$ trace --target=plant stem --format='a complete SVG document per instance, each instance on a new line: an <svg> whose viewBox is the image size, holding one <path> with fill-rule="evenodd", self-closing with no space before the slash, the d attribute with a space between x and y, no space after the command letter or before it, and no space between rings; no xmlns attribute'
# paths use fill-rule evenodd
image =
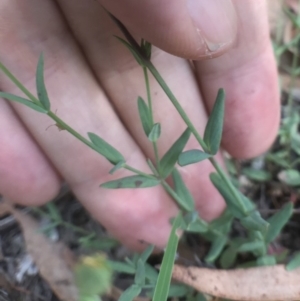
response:
<svg viewBox="0 0 300 301"><path fill-rule="evenodd" d="M153 127L154 123L153 114L153 110L151 94L150 88L150 84L149 80L148 71L146 67L143 67L143 71L145 80L147 95L148 106L150 113L151 126ZM158 153L157 142L155 141L152 142L155 158L155 162L158 169L159 169L159 157Z"/></svg>
<svg viewBox="0 0 300 301"><path fill-rule="evenodd" d="M40 104L40 101L24 87L21 83L6 67L0 62L0 70L2 70L5 75L23 92L30 100L36 104Z"/></svg>
<svg viewBox="0 0 300 301"><path fill-rule="evenodd" d="M172 103L175 107L183 120L190 129L194 136L205 152L207 152L207 146L187 115L174 95L166 83L152 63L148 60L143 59L143 62L155 78ZM212 156L209 160L225 183L226 183L229 189L238 202L241 209L246 214L246 209L244 204L237 191L231 182L228 178L223 170Z"/></svg>
<svg viewBox="0 0 300 301"><path fill-rule="evenodd" d="M72 128L56 115L51 111L50 110L47 114L50 118L54 120L59 127L63 130L66 130L72 135L83 143L97 152L97 147L91 142L76 131ZM155 178L155 176L147 174L132 167L126 164L123 168L124 168L135 173L136 174L150 178Z"/></svg>
<svg viewBox="0 0 300 301"><path fill-rule="evenodd" d="M182 118L193 134L204 151L209 153L206 144L199 134L189 118L172 92L160 74L152 63L145 55L139 45L127 29L116 17L109 13L109 14L113 20L119 28L136 53L139 57L144 67L146 67L152 74L156 80L168 97ZM239 205L241 210L246 214L246 209L244 203L241 198L238 192L228 178L225 173L213 157L209 158L209 159L212 164L223 180L227 185Z"/></svg>

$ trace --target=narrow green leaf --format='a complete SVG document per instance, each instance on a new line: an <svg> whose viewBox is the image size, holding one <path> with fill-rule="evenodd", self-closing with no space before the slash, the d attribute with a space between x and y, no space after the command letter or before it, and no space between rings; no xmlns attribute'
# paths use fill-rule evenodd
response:
<svg viewBox="0 0 300 301"><path fill-rule="evenodd" d="M156 284L158 276L158 272L154 267L147 263L145 265L145 269L146 277L149 281L152 284Z"/></svg>
<svg viewBox="0 0 300 301"><path fill-rule="evenodd" d="M244 243L239 247L238 247L237 251L240 253L244 252L248 252L263 251L262 253L265 253L266 246L264 242L262 241L251 241Z"/></svg>
<svg viewBox="0 0 300 301"><path fill-rule="evenodd" d="M119 301L131 301L138 296L141 292L141 287L137 285L134 284L128 288L123 292L118 300Z"/></svg>
<svg viewBox="0 0 300 301"><path fill-rule="evenodd" d="M245 168L242 170L242 174L244 174L250 179L259 182L265 182L270 180L272 176L270 172L263 170L258 170L251 168Z"/></svg>
<svg viewBox="0 0 300 301"><path fill-rule="evenodd" d="M47 110L29 100L26 99L9 93L0 92L0 97L2 97L8 100L17 102L27 106L28 107L36 111L43 113L47 113Z"/></svg>
<svg viewBox="0 0 300 301"><path fill-rule="evenodd" d="M53 221L58 222L62 222L63 220L59 210L58 210L56 206L53 202L50 202L45 205L47 209L52 220Z"/></svg>
<svg viewBox="0 0 300 301"><path fill-rule="evenodd" d="M290 218L293 212L293 204L291 203L287 203L287 204L283 206L283 208L267 220L270 225L265 239L267 243L269 243L273 241L279 234Z"/></svg>
<svg viewBox="0 0 300 301"><path fill-rule="evenodd" d="M189 150L182 153L180 155L178 159L178 164L181 166L185 166L191 164L197 163L202 161L212 156L210 155L212 154L208 154L202 151L195 149L193 150Z"/></svg>
<svg viewBox="0 0 300 301"><path fill-rule="evenodd" d="M91 296L79 296L79 300L77 301L102 301L101 297L100 299L98 295L93 295Z"/></svg>
<svg viewBox="0 0 300 301"><path fill-rule="evenodd" d="M145 285L145 264L140 258L137 263L137 268L134 281L135 283L136 284L141 287Z"/></svg>
<svg viewBox="0 0 300 301"><path fill-rule="evenodd" d="M263 233L266 233L267 229L268 231L269 223L263 219L258 211L254 211L247 216L248 217L243 217L240 221L241 223L246 229L251 230L259 231Z"/></svg>
<svg viewBox="0 0 300 301"><path fill-rule="evenodd" d="M205 295L199 292L196 297L195 300L196 301L207 301L207 299Z"/></svg>
<svg viewBox="0 0 300 301"><path fill-rule="evenodd" d="M195 205L194 200L190 192L186 186L180 174L176 168L174 168L172 172L172 177L175 191L179 197L182 201L180 205L185 210L189 212L190 211L194 211L195 209Z"/></svg>
<svg viewBox="0 0 300 301"><path fill-rule="evenodd" d="M135 50L128 42L121 38L117 36L114 36L125 46L126 46L127 49L131 52L133 56L136 60L139 65L143 66L143 63L139 55Z"/></svg>
<svg viewBox="0 0 300 301"><path fill-rule="evenodd" d="M237 254L236 249L231 247L228 247L222 254L220 258L220 264L222 269L228 269L233 266L236 260Z"/></svg>
<svg viewBox="0 0 300 301"><path fill-rule="evenodd" d="M144 188L156 186L160 184L160 180L153 178L149 178L145 176L137 175L133 175L135 176L130 176L111 181L101 184L100 187L111 189L132 188Z"/></svg>
<svg viewBox="0 0 300 301"><path fill-rule="evenodd" d="M240 208L236 201L235 197L232 194L229 190L224 182L217 173L211 173L210 175L210 179L213 184L219 192L223 197L226 203L228 208L233 216L240 219L246 216L246 213L243 212L242 208Z"/></svg>
<svg viewBox="0 0 300 301"><path fill-rule="evenodd" d="M194 222L190 223L186 228L186 231L196 233L206 233L208 231L208 227L205 223L204 221L199 218Z"/></svg>
<svg viewBox="0 0 300 301"><path fill-rule="evenodd" d="M223 89L219 89L217 97L213 108L205 129L204 137L204 141L206 144L210 153L214 156L218 151L220 146L222 135L224 119L225 99L225 93Z"/></svg>
<svg viewBox="0 0 300 301"><path fill-rule="evenodd" d="M148 136L148 139L153 142L156 142L159 138L161 134L161 127L160 123L155 123L152 128Z"/></svg>
<svg viewBox="0 0 300 301"><path fill-rule="evenodd" d="M162 178L166 178L172 171L175 165L178 160L179 155L180 155L189 139L191 132L188 127L183 133L175 142L165 154L162 158L159 165L160 169L160 174Z"/></svg>
<svg viewBox="0 0 300 301"><path fill-rule="evenodd" d="M148 107L145 101L140 97L138 97L138 107L139 115L142 125L144 131L147 137L150 134L152 126L151 115Z"/></svg>
<svg viewBox="0 0 300 301"><path fill-rule="evenodd" d="M223 250L226 245L227 241L227 237L225 236L219 236L213 241L210 249L209 252L205 258L205 261L209 263L213 263L219 256Z"/></svg>
<svg viewBox="0 0 300 301"><path fill-rule="evenodd" d="M108 260L108 263L112 270L114 270L116 272L130 274L135 274L136 270L133 266L128 263L121 262Z"/></svg>
<svg viewBox="0 0 300 301"><path fill-rule="evenodd" d="M177 298L186 297L188 293L191 289L187 286L183 284L179 284L177 283L175 284L171 284L168 296L169 298L174 297L172 298Z"/></svg>
<svg viewBox="0 0 300 301"><path fill-rule="evenodd" d="M109 174L113 174L118 170L124 167L125 165L125 161L121 160L123 161L119 161L109 172Z"/></svg>
<svg viewBox="0 0 300 301"><path fill-rule="evenodd" d="M98 152L102 155L109 161L113 164L115 165L119 163L121 161L125 161L125 160L121 153L97 135L93 133L89 132L88 135L91 141L96 147L97 152Z"/></svg>
<svg viewBox="0 0 300 301"><path fill-rule="evenodd" d="M270 255L266 255L261 257L256 260L257 266L272 266L276 265L276 260L274 256Z"/></svg>
<svg viewBox="0 0 300 301"><path fill-rule="evenodd" d="M232 222L233 218L233 216L229 209L227 207L224 212L223 212L221 216L214 220L210 222L209 226L212 230L213 229L223 228L224 226L225 225Z"/></svg>
<svg viewBox="0 0 300 301"><path fill-rule="evenodd" d="M151 58L151 56L152 44L147 41L143 40L142 39L141 47L144 54L147 59L150 60Z"/></svg>
<svg viewBox="0 0 300 301"><path fill-rule="evenodd" d="M182 215L180 212L173 223L171 233L169 237L168 243L165 251L160 270L152 301L166 301L168 297L169 290L172 276L172 272L179 240L179 235L177 232L179 228L182 223Z"/></svg>
<svg viewBox="0 0 300 301"><path fill-rule="evenodd" d="M44 78L44 61L43 54L41 54L39 58L39 59L36 71L36 86L38 98L41 103L46 110L49 111L50 109L50 103L45 85Z"/></svg>
<svg viewBox="0 0 300 301"><path fill-rule="evenodd" d="M191 211L193 212L190 212L184 216L184 221L186 224L185 230L189 232L200 233L205 233L208 231L208 227L209 227L207 222L201 219L196 211Z"/></svg>
<svg viewBox="0 0 300 301"><path fill-rule="evenodd" d="M289 186L293 187L300 186L300 175L299 171L292 169L289 169L281 171L278 175L279 180L284 183L288 185Z"/></svg>
<svg viewBox="0 0 300 301"><path fill-rule="evenodd" d="M295 253L291 260L290 260L286 266L286 270L289 271L290 271L300 268L300 252L296 252L298 253Z"/></svg>
<svg viewBox="0 0 300 301"><path fill-rule="evenodd" d="M154 249L154 245L149 245L143 252L140 256L140 258L145 264L152 253Z"/></svg>

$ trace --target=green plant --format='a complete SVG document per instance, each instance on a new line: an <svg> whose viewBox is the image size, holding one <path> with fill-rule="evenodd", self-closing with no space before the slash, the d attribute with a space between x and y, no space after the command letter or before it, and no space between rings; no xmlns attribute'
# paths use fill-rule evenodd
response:
<svg viewBox="0 0 300 301"><path fill-rule="evenodd" d="M152 145L155 156L155 162L147 161L153 174L146 173L128 165L123 155L95 133L88 133L87 138L78 133L62 120L52 111L44 81L43 72L44 66L43 54L39 59L36 72L36 81L37 97L28 91L6 67L0 63L0 68L11 81L25 94L25 98L0 91L0 96L9 100L21 103L53 119L58 127L67 131L88 146L106 158L113 166L110 173L114 173L119 169L123 168L133 172L131 176L126 177L104 183L100 186L109 189L140 188L162 185L166 191L174 200L180 209L179 215L174 219L171 233L159 273L146 262L154 247L149 247L140 255L125 263L109 262L113 270L131 274L135 274L134 283L122 295L120 300L128 301L139 295L143 288L153 294L153 301L165 301L170 294L171 271L174 263L179 236L178 231L181 230L200 234L210 242L211 246L205 258L206 263L215 264L219 258L222 268L228 268L234 265L238 253L250 253L257 259L250 265L271 265L276 264L276 257L268 254L268 247L280 232L292 214L292 204L288 203L277 213L267 220L262 218L254 203L237 189L214 158L220 147L224 119L225 93L222 88L218 91L215 103L205 129L204 137L202 138L174 95L160 74L151 62L151 44L143 40L138 44L123 25L112 16L127 40L119 39L131 52L144 71L147 95L147 102L139 96L137 103L143 130ZM208 159L217 171L210 175L211 182L223 197L228 207L221 217L209 223L201 219L196 211L193 198L176 167L177 162L182 166L193 164ZM161 128L159 123L155 123L153 113L148 71L152 74L177 110L187 127L161 159L158 154L157 142L160 137ZM233 239L229 236L233 220L238 222L245 229L245 237ZM195 137L199 144L199 149L183 151L191 135ZM84 284L79 276L78 285L82 292L81 301L87 300L87 289L91 290L88 283ZM56 223L63 223L58 215L52 209L52 216ZM166 181L170 175L174 184L172 188ZM90 297L95 299L99 291L92 291ZM96 270L97 277L102 277L101 271ZM182 291L189 292L186 287L181 287ZM197 295L199 300L204 296Z"/></svg>

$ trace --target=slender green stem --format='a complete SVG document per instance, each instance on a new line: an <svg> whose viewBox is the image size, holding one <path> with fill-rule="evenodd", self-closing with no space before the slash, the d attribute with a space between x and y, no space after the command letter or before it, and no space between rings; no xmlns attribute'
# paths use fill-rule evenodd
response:
<svg viewBox="0 0 300 301"><path fill-rule="evenodd" d="M156 179L157 177L153 175L148 174L134 168L126 164L123 168L128 169L126 170L132 171L132 172L142 176L144 176L148 178L152 178L150 179L154 178Z"/></svg>
<svg viewBox="0 0 300 301"><path fill-rule="evenodd" d="M163 90L169 98L172 103L186 124L190 129L193 134L205 152L206 150L207 152L207 147L205 143L192 123L188 116L185 112L180 104L160 74L151 62L148 60L143 59L144 64L152 74Z"/></svg>
<svg viewBox="0 0 300 301"><path fill-rule="evenodd" d="M5 75L23 92L31 101L37 104L40 104L40 101L24 87L21 83L6 67L0 62L0 70L2 70Z"/></svg>
<svg viewBox="0 0 300 301"><path fill-rule="evenodd" d="M117 25L133 48L141 60L144 67L146 67L152 74L158 83L169 98L172 103L177 110L181 117L189 128L193 134L204 151L208 152L206 144L200 135L183 109L173 93L150 60L146 57L141 48L133 37L124 25L116 18L110 14L110 15L113 20ZM245 206L240 196L237 191L233 185L227 177L225 173L215 160L214 158L209 158L210 161L223 180L227 185L229 189L233 195L243 211L246 212Z"/></svg>
<svg viewBox="0 0 300 301"><path fill-rule="evenodd" d="M50 118L56 122L60 129L65 130L66 130L75 137L89 147L96 151L97 151L97 148L87 139L81 135L67 124L55 114L51 111L50 110L47 114ZM25 87L22 84L0 61L0 68L7 77L32 101L37 104L40 104L40 101ZM149 175L132 167L128 165L125 165L124 168L137 174L140 175L153 178L155 176Z"/></svg>
<svg viewBox="0 0 300 301"><path fill-rule="evenodd" d="M155 78L159 84L171 101L186 124L188 126L198 142L200 144L204 151L208 151L205 143L200 135L185 112L176 98L166 83L152 63L147 60L142 63L144 63ZM223 180L227 185L229 189L239 204L241 209L246 213L246 209L244 204L240 196L235 188L231 182L228 178L223 170L213 157L209 158L209 159L212 164Z"/></svg>
<svg viewBox="0 0 300 301"><path fill-rule="evenodd" d="M151 126L153 127L154 124L153 111L152 101L150 88L150 84L149 80L148 71L146 67L143 67L143 71L146 85L147 97L148 106L150 113ZM154 141L152 142L155 158L155 162L158 169L159 169L159 159L157 143L158 142Z"/></svg>
<svg viewBox="0 0 300 301"><path fill-rule="evenodd" d="M146 67L141 68L143 69L144 76L146 85L147 98L149 110L150 112L150 117L152 125L154 124L153 114L152 101L150 88L150 84L149 79L148 72Z"/></svg>
<svg viewBox="0 0 300 301"><path fill-rule="evenodd" d="M80 134L72 128L56 115L51 111L50 110L47 114L50 118L54 120L59 127L64 130L66 130L72 135L86 145L92 149L96 151L98 151L97 150L96 146L87 139ZM153 178L154 176L147 174L132 167L126 164L123 168L124 168L137 174L143 176L150 178Z"/></svg>
<svg viewBox="0 0 300 301"><path fill-rule="evenodd" d="M168 183L164 180L163 181L162 179L161 184L165 190L177 203L177 204L182 211L184 212L187 210L181 206L181 202L177 194Z"/></svg>

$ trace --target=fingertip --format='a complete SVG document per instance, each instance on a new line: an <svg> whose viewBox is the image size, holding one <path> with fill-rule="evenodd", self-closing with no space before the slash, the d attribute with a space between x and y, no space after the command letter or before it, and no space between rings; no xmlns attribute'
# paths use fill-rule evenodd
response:
<svg viewBox="0 0 300 301"><path fill-rule="evenodd" d="M188 59L196 60L220 56L230 48L231 48L235 40L237 32L237 18L234 6L230 0L192 0L186 1L158 0L154 0L150 2L143 2L136 0L117 1L99 0L105 8L118 18L135 36L142 37L161 49L171 54Z"/></svg>

